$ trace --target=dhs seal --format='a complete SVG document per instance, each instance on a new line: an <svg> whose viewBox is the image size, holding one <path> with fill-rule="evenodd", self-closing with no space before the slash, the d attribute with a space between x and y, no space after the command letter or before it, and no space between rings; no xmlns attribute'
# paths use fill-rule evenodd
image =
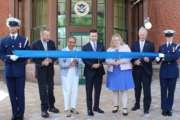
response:
<svg viewBox="0 0 180 120"><path fill-rule="evenodd" d="M83 1L79 1L75 4L74 9L74 10L77 15L81 17L82 16L84 16L88 14L89 12L89 4L87 2Z"/></svg>

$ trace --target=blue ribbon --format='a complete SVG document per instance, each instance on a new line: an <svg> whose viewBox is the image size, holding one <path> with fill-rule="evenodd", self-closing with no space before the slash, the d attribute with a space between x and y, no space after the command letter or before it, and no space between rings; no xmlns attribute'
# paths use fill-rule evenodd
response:
<svg viewBox="0 0 180 120"><path fill-rule="evenodd" d="M57 58L80 58L97 59L114 58L136 58L151 57L149 58L159 57L159 55L158 53L154 53L144 52L143 53L137 52L101 52L79 51L48 51L43 51L27 50L16 50L15 49L14 54L21 58L42 58L46 57Z"/></svg>

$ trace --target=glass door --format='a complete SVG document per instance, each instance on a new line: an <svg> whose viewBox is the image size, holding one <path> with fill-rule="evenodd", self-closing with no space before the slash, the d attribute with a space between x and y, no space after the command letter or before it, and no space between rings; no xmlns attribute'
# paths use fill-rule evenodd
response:
<svg viewBox="0 0 180 120"><path fill-rule="evenodd" d="M58 4L58 8L57 15L58 13L57 19L57 23L58 23L57 27L58 31L58 45L59 49L61 49L65 47L67 43L66 42L68 36L72 36L76 37L77 40L76 47L80 50L82 46L89 42L89 31L92 29L97 29L99 36L98 40L104 44L105 44L105 0L57 0ZM81 72L81 78L80 83L84 83L83 78L84 80L82 73L84 72ZM81 71L83 71L83 66L80 68L82 68Z"/></svg>

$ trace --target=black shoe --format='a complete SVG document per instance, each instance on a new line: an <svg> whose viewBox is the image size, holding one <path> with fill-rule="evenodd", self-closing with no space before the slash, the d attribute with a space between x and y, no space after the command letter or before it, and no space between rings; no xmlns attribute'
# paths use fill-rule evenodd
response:
<svg viewBox="0 0 180 120"><path fill-rule="evenodd" d="M167 111L167 116L172 116L172 111Z"/></svg>
<svg viewBox="0 0 180 120"><path fill-rule="evenodd" d="M55 113L59 113L59 109L55 108L57 107L51 107L53 108L49 108L49 112Z"/></svg>
<svg viewBox="0 0 180 120"><path fill-rule="evenodd" d="M128 114L128 109L127 108L123 108L123 114L122 112L123 116L127 116Z"/></svg>
<svg viewBox="0 0 180 120"><path fill-rule="evenodd" d="M114 110L113 108L112 113L117 113L119 110L119 106L114 106Z"/></svg>
<svg viewBox="0 0 180 120"><path fill-rule="evenodd" d="M149 111L144 111L144 114L149 114Z"/></svg>
<svg viewBox="0 0 180 120"><path fill-rule="evenodd" d="M92 110L88 110L88 116L94 116L94 114Z"/></svg>
<svg viewBox="0 0 180 120"><path fill-rule="evenodd" d="M15 120L24 120L24 115L19 115L21 116L17 116Z"/></svg>
<svg viewBox="0 0 180 120"><path fill-rule="evenodd" d="M47 111L43 111L42 113L41 111L41 116L44 118L48 118L49 117L49 113Z"/></svg>
<svg viewBox="0 0 180 120"><path fill-rule="evenodd" d="M96 112L100 113L104 113L104 111L99 108L94 108L93 110Z"/></svg>
<svg viewBox="0 0 180 120"><path fill-rule="evenodd" d="M131 110L134 111L138 110L139 108L140 110L140 106L135 105Z"/></svg>
<svg viewBox="0 0 180 120"><path fill-rule="evenodd" d="M162 115L165 116L167 116L167 111L162 111Z"/></svg>
<svg viewBox="0 0 180 120"><path fill-rule="evenodd" d="M14 117L12 117L11 120L18 120Z"/></svg>

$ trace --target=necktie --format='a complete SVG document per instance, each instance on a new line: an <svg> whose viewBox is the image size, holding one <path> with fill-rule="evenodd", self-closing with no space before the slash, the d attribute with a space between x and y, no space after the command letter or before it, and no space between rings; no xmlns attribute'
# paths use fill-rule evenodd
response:
<svg viewBox="0 0 180 120"><path fill-rule="evenodd" d="M15 40L15 36L13 34L11 38L13 40Z"/></svg>
<svg viewBox="0 0 180 120"><path fill-rule="evenodd" d="M96 51L97 47L96 42L93 42L94 51Z"/></svg>
<svg viewBox="0 0 180 120"><path fill-rule="evenodd" d="M142 53L142 50L143 52L144 42L140 42L140 50Z"/></svg>
<svg viewBox="0 0 180 120"><path fill-rule="evenodd" d="M43 44L44 50L47 50L47 42L45 41L43 41Z"/></svg>
<svg viewBox="0 0 180 120"><path fill-rule="evenodd" d="M168 48L172 45L171 44L169 41L167 44L167 48Z"/></svg>

